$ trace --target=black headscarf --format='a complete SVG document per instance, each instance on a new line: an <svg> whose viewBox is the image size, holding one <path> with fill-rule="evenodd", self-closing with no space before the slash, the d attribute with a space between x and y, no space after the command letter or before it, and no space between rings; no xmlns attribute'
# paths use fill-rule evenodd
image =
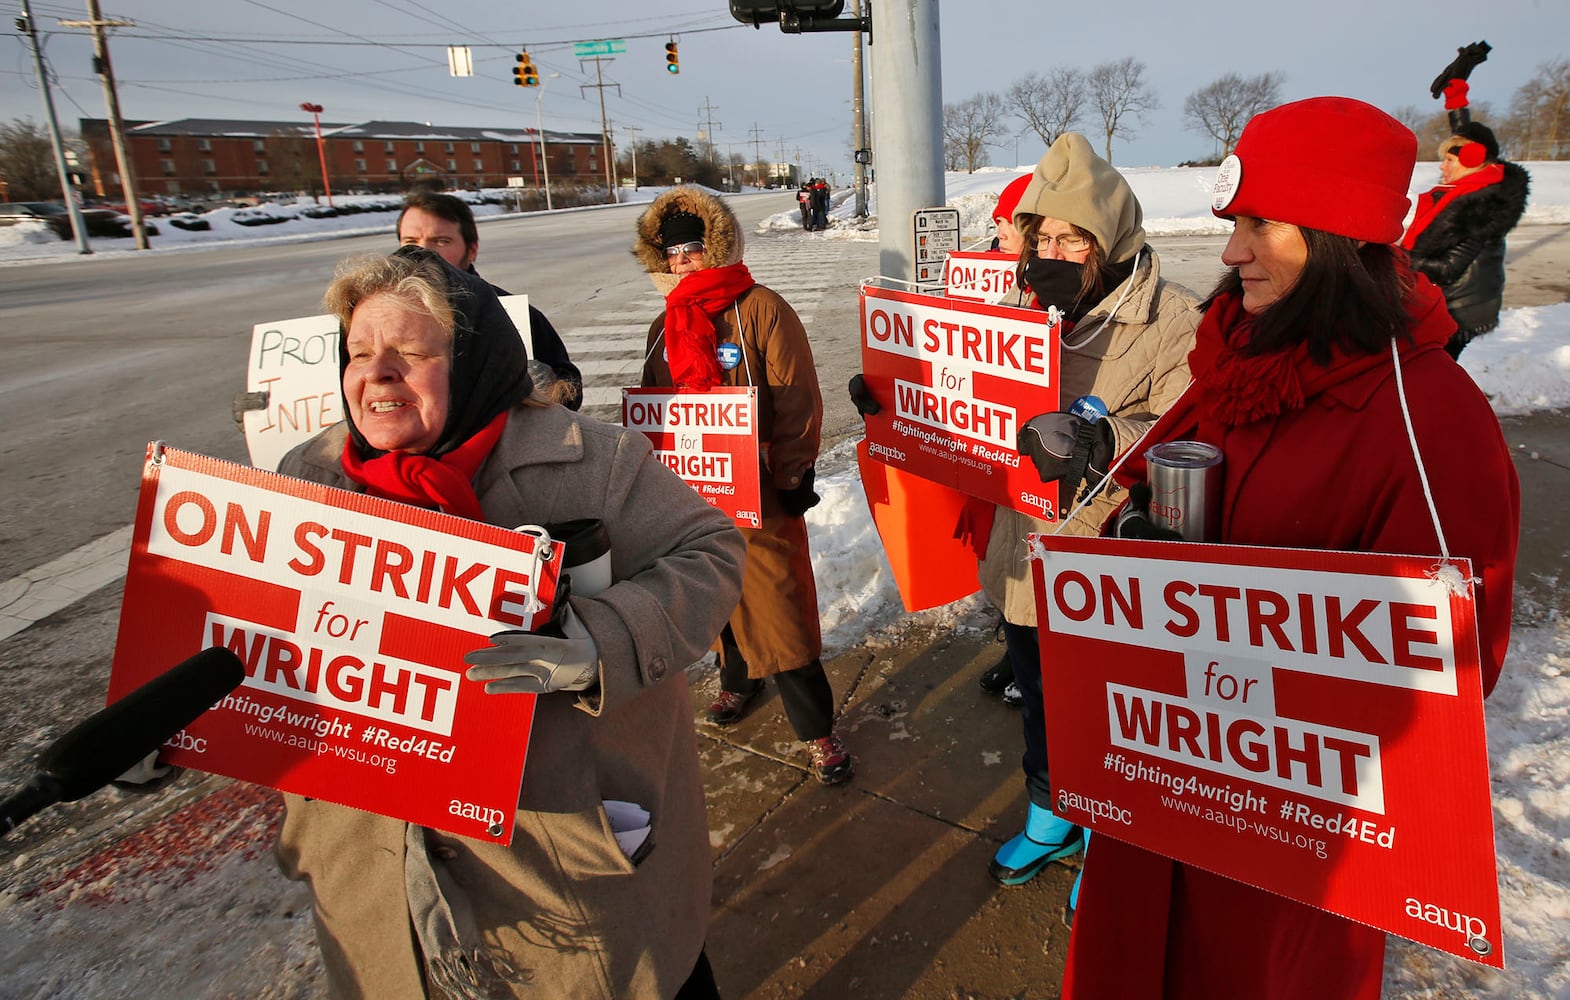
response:
<svg viewBox="0 0 1570 1000"><path fill-rule="evenodd" d="M426 454L435 458L452 450L487 425L498 414L526 399L532 391L527 352L517 329L489 284L478 276L458 270L433 251L413 245L400 246L391 256L402 257L438 268L445 283L448 301L455 316L449 386L449 413L440 439ZM362 458L369 459L384 454L370 446L345 408L350 433ZM341 327L339 341L340 385L348 364L347 329Z"/></svg>

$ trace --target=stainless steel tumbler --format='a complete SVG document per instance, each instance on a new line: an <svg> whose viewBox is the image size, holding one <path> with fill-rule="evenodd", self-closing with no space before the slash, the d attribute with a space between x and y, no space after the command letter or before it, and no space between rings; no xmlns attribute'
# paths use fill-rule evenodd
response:
<svg viewBox="0 0 1570 1000"><path fill-rule="evenodd" d="M1145 452L1152 495L1150 511L1152 523L1178 531L1186 541L1217 540L1220 530L1223 457L1219 449L1206 443L1194 441L1172 441L1153 446Z"/></svg>

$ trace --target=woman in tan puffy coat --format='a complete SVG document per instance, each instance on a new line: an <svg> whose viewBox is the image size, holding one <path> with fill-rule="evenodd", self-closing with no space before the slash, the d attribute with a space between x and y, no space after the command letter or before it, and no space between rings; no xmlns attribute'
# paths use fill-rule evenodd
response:
<svg viewBox="0 0 1570 1000"><path fill-rule="evenodd" d="M1189 384L1187 357L1200 316L1194 294L1161 278L1158 256L1145 242L1141 207L1125 180L1078 133L1066 133L1043 155L1015 211L1015 225L1025 236L1021 265L1022 304L1059 310L1063 317L1059 396L1065 412L1037 415L1022 430L1022 449L1031 455L1044 482L1058 479L1063 514L1080 485L1062 480L1073 461L1076 440L1089 445L1091 454L1078 456L1093 481L1105 474L1110 458L1131 446ZM1035 599L1024 538L1030 532L1052 532L1060 527L999 505L979 575L984 592L1002 613L1008 656L1023 697L1021 708L1025 747L1022 763L1030 804L1025 829L1000 848L988 868L994 878L1006 885L1026 883L1048 862L1075 854L1083 844L1081 830L1052 814ZM1121 488L1111 484L1060 529L1069 534L1092 535L1125 496ZM1081 418L1067 413L1070 401L1087 394L1100 398L1109 414L1080 435Z"/></svg>

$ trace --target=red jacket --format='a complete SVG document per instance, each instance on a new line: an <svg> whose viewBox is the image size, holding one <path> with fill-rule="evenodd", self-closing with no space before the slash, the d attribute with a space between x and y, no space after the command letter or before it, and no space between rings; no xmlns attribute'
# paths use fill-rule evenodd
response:
<svg viewBox="0 0 1570 1000"><path fill-rule="evenodd" d="M1221 301L1201 323L1190 365L1196 382L1153 428L1146 443L1198 439L1221 447L1225 462L1222 543L1435 555L1441 551L1405 427L1391 354L1336 356L1326 368L1289 353L1268 364L1228 366L1226 315L1242 316L1235 303ZM1384 933L1100 835L1089 846L1065 979L1065 999L1249 997L1378 1000ZM1512 460L1490 404L1469 377L1441 348L1455 328L1439 292L1420 278L1409 302L1416 343L1400 346L1401 371L1415 436L1450 554L1472 559L1477 595L1484 692L1492 690L1508 645L1520 492ZM1264 417L1278 381L1301 389L1301 403ZM1142 457L1122 471L1135 480L1144 476Z"/></svg>

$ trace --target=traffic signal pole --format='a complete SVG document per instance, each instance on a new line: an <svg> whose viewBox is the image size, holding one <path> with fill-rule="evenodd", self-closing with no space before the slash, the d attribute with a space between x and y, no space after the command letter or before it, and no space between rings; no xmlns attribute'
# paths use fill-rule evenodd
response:
<svg viewBox="0 0 1570 1000"><path fill-rule="evenodd" d="M915 210L944 205L945 193L942 153L942 95L940 73L939 0L907 0L874 2L870 3L875 55L873 60L873 146L875 153L881 275L912 282L916 273L910 221Z"/></svg>

